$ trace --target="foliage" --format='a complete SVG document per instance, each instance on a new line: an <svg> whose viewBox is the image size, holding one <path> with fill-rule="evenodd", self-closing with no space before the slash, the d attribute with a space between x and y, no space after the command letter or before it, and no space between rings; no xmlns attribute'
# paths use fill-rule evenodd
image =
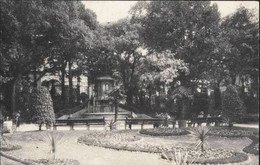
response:
<svg viewBox="0 0 260 165"><path fill-rule="evenodd" d="M10 108L14 113L16 110L16 101L15 99L17 94L15 90L17 83L21 77L33 75L34 86L36 86L36 82L47 73L56 73L62 71L61 77L63 81L65 77L65 69L68 62L71 70L71 65L75 60L75 58L82 58L82 52L84 52L88 49L90 49L93 38L93 31L97 25L96 16L91 10L87 9L85 10L84 6L81 2L49 1L48 2L40 0L36 1L29 0L24 2L17 2L13 0L8 1L4 0L1 4L1 31L3 35L0 40L1 44L0 57L0 74L1 72L0 82L2 85L2 82L10 84L10 87L8 93L11 93L10 99ZM69 79L73 76L69 71ZM63 95L65 89L62 87Z"/></svg>
<svg viewBox="0 0 260 165"><path fill-rule="evenodd" d="M30 122L32 115L31 117L30 110L30 96L32 88L31 87L32 83L30 79L28 79L22 78L24 79L20 79L20 80L17 84L17 96L16 94L17 100L16 98L18 107L17 110L20 111L20 119L24 122Z"/></svg>
<svg viewBox="0 0 260 165"><path fill-rule="evenodd" d="M259 135L257 136L251 136L249 137L253 142L248 146L243 149L243 151L251 154L259 155Z"/></svg>
<svg viewBox="0 0 260 165"><path fill-rule="evenodd" d="M53 105L49 91L44 87L39 87L37 88L33 88L32 91L30 98L30 109L32 116L32 121L40 125L45 124L50 126L51 124L55 122L55 118L54 114Z"/></svg>
<svg viewBox="0 0 260 165"><path fill-rule="evenodd" d="M224 91L222 103L222 108L223 114L222 112L223 117L227 120L229 124L235 121L240 119L240 118L244 113L245 112L244 105L242 101L239 97L238 91L234 85L228 85L225 92Z"/></svg>
<svg viewBox="0 0 260 165"><path fill-rule="evenodd" d="M209 134L210 135L225 137L244 137L259 136L259 129L253 128L249 128L233 127L232 128L226 127L211 127Z"/></svg>
<svg viewBox="0 0 260 165"><path fill-rule="evenodd" d="M178 128L156 128L154 129L144 129L140 130L140 134L142 134L154 136L175 136L186 135L190 133L184 129Z"/></svg>
<svg viewBox="0 0 260 165"><path fill-rule="evenodd" d="M40 133L38 138L41 142L42 141L50 148L49 155L49 159L48 159L49 161L52 160L56 159L57 147L59 145L63 142L64 142L64 137L63 139L64 135L63 134L52 131L47 133L41 134Z"/></svg>
<svg viewBox="0 0 260 165"><path fill-rule="evenodd" d="M154 52L146 56L146 59L148 64L147 68L148 66L149 71L143 74L142 75L140 79L141 79L141 81L145 80L153 82L156 80L159 80L168 84L171 82L173 82L173 79L177 77L179 74L179 72L182 72L186 74L187 75L189 74L189 70L186 63L182 60L176 58L174 52L173 54L170 50L166 50L159 53L158 52Z"/></svg>
<svg viewBox="0 0 260 165"><path fill-rule="evenodd" d="M223 21L221 25L224 31L223 31L225 36L228 37L228 40L232 46L229 53L228 51L223 58L223 64L225 64L230 71L230 75L234 84L234 79L236 75L244 75L249 74L251 78L255 81L259 72L259 65L257 61L258 57L259 48L258 44L259 36L259 20L255 22L253 12L248 9L244 7L240 7L232 14L226 17Z"/></svg>
<svg viewBox="0 0 260 165"><path fill-rule="evenodd" d="M154 1L149 3L147 7L144 7L146 14L142 17L141 22L144 27L143 35L142 35L144 42L148 47L149 49L159 51L171 50L175 54L176 58L182 60L189 65L190 75L181 74L178 78L182 83L182 85L189 84L191 79L199 77L206 67L209 56L215 49L215 38L218 34L219 30L219 24L220 16L216 4L212 5L208 2L193 2L161 1Z"/></svg>
<svg viewBox="0 0 260 165"><path fill-rule="evenodd" d="M127 97L126 100L129 105L133 103L134 88L137 84L139 79L140 73L138 69L138 68L141 64L141 60L143 57L142 48L142 44L140 38L140 32L142 28L140 24L132 22L128 19L122 19L113 24L109 25L105 27L108 32L109 37L111 37L114 45L113 50L115 59L117 63L118 64L116 68L119 73L120 73L123 85L124 85L125 92Z"/></svg>
<svg viewBox="0 0 260 165"><path fill-rule="evenodd" d="M202 153L203 152L205 151L205 147L206 141L209 136L208 134L210 130L209 127L194 127L189 129L186 131L190 132L190 133L195 139L196 140L197 140L195 147L196 149L199 148L200 148Z"/></svg>
<svg viewBox="0 0 260 165"><path fill-rule="evenodd" d="M117 129L117 125L118 123L112 119L113 120L107 120L105 123L105 128L109 128L110 132L110 134L112 130L116 130Z"/></svg>
<svg viewBox="0 0 260 165"><path fill-rule="evenodd" d="M187 118L189 114L188 111L190 109L189 107L191 103L191 102L194 98L194 96L192 92L191 88L187 88L184 86L178 86L174 89L171 89L169 92L171 99L176 99L178 104L180 104L180 109L178 110L180 115L178 117L182 119Z"/></svg>
<svg viewBox="0 0 260 165"><path fill-rule="evenodd" d="M8 151L17 150L23 148L19 145L13 144L7 137L2 134L2 131L0 137L1 151Z"/></svg>
<svg viewBox="0 0 260 165"><path fill-rule="evenodd" d="M194 94L193 106L192 106L193 108L192 113L197 115L198 114L202 111L205 113L203 114L208 114L209 110L209 99L207 93L198 93L198 92Z"/></svg>
<svg viewBox="0 0 260 165"><path fill-rule="evenodd" d="M220 159L216 158L215 159L207 160L200 162L198 163L202 163L217 164L221 164L234 163L238 163L243 162L248 160L249 156L247 154L243 153L234 153L234 155L230 157Z"/></svg>
<svg viewBox="0 0 260 165"><path fill-rule="evenodd" d="M167 160L170 160L172 165L190 165L194 162L190 160L189 161L188 154L189 153L183 153L179 151L176 151L176 149L172 152L171 153L170 157L167 156L164 152L162 153L164 158Z"/></svg>

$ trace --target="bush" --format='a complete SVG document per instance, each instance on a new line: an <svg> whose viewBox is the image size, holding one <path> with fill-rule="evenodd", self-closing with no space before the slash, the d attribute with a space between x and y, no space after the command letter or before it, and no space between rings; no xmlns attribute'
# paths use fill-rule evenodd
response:
<svg viewBox="0 0 260 165"><path fill-rule="evenodd" d="M243 103L239 96L238 92L235 86L233 85L228 85L226 90L223 95L223 101L222 106L223 116L229 123L230 124L233 122L238 121L245 112L244 104Z"/></svg>
<svg viewBox="0 0 260 165"><path fill-rule="evenodd" d="M32 121L40 125L39 129L41 130L41 126L42 124L46 124L48 126L55 122L55 117L54 113L52 100L49 91L44 87L39 87L37 88L33 88L30 99L30 111L32 114Z"/></svg>
<svg viewBox="0 0 260 165"><path fill-rule="evenodd" d="M197 148L200 148L202 153L203 151L204 153L205 148L206 140L209 136L208 133L210 131L209 127L193 127L189 129L188 128L188 132L195 138L196 142L195 145L197 150Z"/></svg>
<svg viewBox="0 0 260 165"><path fill-rule="evenodd" d="M156 128L154 129L143 129L138 132L141 134L143 134L153 136L175 136L186 135L190 133L184 129L176 128Z"/></svg>

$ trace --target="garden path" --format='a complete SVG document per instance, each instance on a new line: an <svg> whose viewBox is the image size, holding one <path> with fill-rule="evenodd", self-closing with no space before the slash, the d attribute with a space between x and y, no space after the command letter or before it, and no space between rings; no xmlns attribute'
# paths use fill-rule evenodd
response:
<svg viewBox="0 0 260 165"><path fill-rule="evenodd" d="M77 160L83 165L147 165L159 165L167 165L171 164L168 161L161 159L159 154L155 154L139 152L119 151L99 147L87 146L86 145L77 143L77 138L85 133L85 131L77 131L62 131L65 135L67 140L58 147L57 158L61 158L64 159L68 158ZM10 154L17 157L22 158L39 159L44 158L48 158L49 146L42 142L37 138L39 133L43 133L35 130L39 128L34 125L22 125L19 131L9 136L11 141L23 147L21 150L11 151ZM222 148L230 150L241 151L243 148L251 143L251 140L245 137L243 138L231 138L213 137L209 137L208 141L211 147ZM154 137L143 135L142 141L149 143L172 145L176 144L189 145L192 141L190 136L181 136L159 137ZM259 164L259 156L249 155L255 164ZM4 159L3 160L6 165L18 165L20 164ZM98 128L93 127L93 129L97 129L102 130L103 128Z"/></svg>

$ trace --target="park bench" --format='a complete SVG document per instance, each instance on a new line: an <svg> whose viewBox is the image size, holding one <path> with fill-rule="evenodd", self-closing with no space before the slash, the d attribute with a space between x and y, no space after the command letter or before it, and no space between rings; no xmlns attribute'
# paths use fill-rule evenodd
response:
<svg viewBox="0 0 260 165"><path fill-rule="evenodd" d="M127 125L129 125L129 129L132 129L132 125L134 125L135 123L135 125L139 124L141 125L141 129L143 129L144 124L153 124L154 129L156 126L156 125L160 124L164 124L170 122L174 123L173 122L173 121L168 119L162 118L126 118L125 123L125 130L127 127Z"/></svg>
<svg viewBox="0 0 260 165"><path fill-rule="evenodd" d="M90 129L90 125L101 125L105 126L105 119L104 117L102 118L92 118L76 119L60 119L56 120L53 126L53 129L56 130L57 128L57 126L70 126L70 130L73 130L75 125L86 125L88 130Z"/></svg>
<svg viewBox="0 0 260 165"><path fill-rule="evenodd" d="M202 123L206 123L208 127L209 126L210 126L211 123L215 123L215 126L220 126L220 124L224 122L223 118L221 117L199 117L195 118L192 118L188 124L190 126L195 126L196 123L198 126L201 126Z"/></svg>

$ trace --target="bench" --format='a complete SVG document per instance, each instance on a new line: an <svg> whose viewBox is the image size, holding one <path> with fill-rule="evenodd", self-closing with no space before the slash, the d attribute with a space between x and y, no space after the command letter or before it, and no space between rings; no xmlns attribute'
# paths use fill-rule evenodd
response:
<svg viewBox="0 0 260 165"><path fill-rule="evenodd" d="M208 127L209 126L210 126L211 123L215 123L215 126L220 126L220 123L223 123L224 121L222 117L199 117L195 118L192 118L191 121L187 124L190 126L195 126L196 123L198 126L201 126L202 123L206 123Z"/></svg>
<svg viewBox="0 0 260 165"><path fill-rule="evenodd" d="M53 126L53 129L56 130L57 128L57 126L70 126L70 130L73 130L74 129L74 125L86 125L88 130L90 129L90 125L101 125L105 126L105 119L104 117L102 118L92 118L76 119L60 119L56 120Z"/></svg>
<svg viewBox="0 0 260 165"><path fill-rule="evenodd" d="M141 129L143 129L144 124L153 124L154 129L157 123L158 124L164 124L168 122L172 122L173 124L173 120L171 120L163 118L127 118L126 116L125 125L125 129L127 129L127 125L129 125L129 129L132 129L132 125L135 124L141 124Z"/></svg>

